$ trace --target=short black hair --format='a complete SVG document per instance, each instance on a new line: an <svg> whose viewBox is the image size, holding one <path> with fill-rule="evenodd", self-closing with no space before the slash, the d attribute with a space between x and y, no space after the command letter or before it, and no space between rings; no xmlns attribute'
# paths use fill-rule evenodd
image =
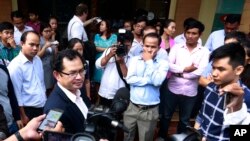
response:
<svg viewBox="0 0 250 141"><path fill-rule="evenodd" d="M250 57L250 39L247 39L245 40L241 43L245 50L246 54L246 55Z"/></svg>
<svg viewBox="0 0 250 141"><path fill-rule="evenodd" d="M159 46L161 42L161 38L159 34L157 33L149 33L147 34L143 37L143 45L144 43L146 38L150 37L155 38L157 38L159 42L158 43Z"/></svg>
<svg viewBox="0 0 250 141"><path fill-rule="evenodd" d="M241 65L244 66L245 62L245 52L243 47L238 43L228 43L230 44L225 44L221 46L212 52L210 57L209 60L211 61L224 58L227 57L231 58L230 59L229 63L233 68L237 68L236 67Z"/></svg>
<svg viewBox="0 0 250 141"><path fill-rule="evenodd" d="M84 63L85 65L84 61L85 62L83 57L76 51L71 49L66 49L61 51L57 54L53 67L53 69L58 72L62 72L64 68L63 61L64 58L67 58L69 60L73 60L79 57L79 58L82 62L83 66L85 66Z"/></svg>
<svg viewBox="0 0 250 141"><path fill-rule="evenodd" d="M80 16L84 14L82 13L88 13L88 6L86 4L82 3L81 3L77 5L75 9L75 14L76 16Z"/></svg>
<svg viewBox="0 0 250 141"><path fill-rule="evenodd" d="M194 28L198 28L199 30L199 34L200 34L204 31L205 27L204 24L197 20L193 20L195 21L190 21L189 24L187 24L184 28L184 30L185 32L190 29Z"/></svg>
<svg viewBox="0 0 250 141"><path fill-rule="evenodd" d="M50 15L48 21L49 24L50 20L55 19L58 23L58 17L54 15Z"/></svg>
<svg viewBox="0 0 250 141"><path fill-rule="evenodd" d="M229 39L236 39L237 41L237 42L241 43L245 41L247 38L246 34L244 32L238 31L234 31L227 33L225 36L224 41L228 40Z"/></svg>
<svg viewBox="0 0 250 141"><path fill-rule="evenodd" d="M14 25L12 23L5 21L3 22L1 22L0 25L0 32L2 32L4 30L13 30L14 32Z"/></svg>
<svg viewBox="0 0 250 141"><path fill-rule="evenodd" d="M132 32L127 30L126 31L123 35L122 33L122 37L123 39L121 40L131 42L132 44L134 37L134 36ZM119 37L120 37L118 33L118 42L120 40Z"/></svg>
<svg viewBox="0 0 250 141"><path fill-rule="evenodd" d="M28 12L28 14L33 14L37 16L39 16L39 12L38 11L34 9L30 9Z"/></svg>
<svg viewBox="0 0 250 141"><path fill-rule="evenodd" d="M16 11L12 11L11 14L11 21L12 19L12 22L14 17L19 18L25 19L24 18L24 17L23 13L17 10Z"/></svg>
<svg viewBox="0 0 250 141"><path fill-rule="evenodd" d="M80 43L84 48L84 45L82 41L83 40L81 40L77 38L73 38L69 40L68 43L68 49L73 49L73 47L74 47L76 43Z"/></svg>
<svg viewBox="0 0 250 141"><path fill-rule="evenodd" d="M170 24L172 22L176 23L174 22L176 21L172 19L169 19L165 20L165 21L163 25L164 28L167 28Z"/></svg>
<svg viewBox="0 0 250 141"><path fill-rule="evenodd" d="M43 30L46 28L51 28L51 25L49 23L41 22L40 27L40 34L42 35Z"/></svg>
<svg viewBox="0 0 250 141"><path fill-rule="evenodd" d="M186 18L183 23L183 27L185 28L190 22L196 21L197 20L192 17L188 17L190 18Z"/></svg>
<svg viewBox="0 0 250 141"><path fill-rule="evenodd" d="M229 14L226 16L225 23L229 23L232 24L238 22L236 23L240 23L241 19L241 15L239 14Z"/></svg>
<svg viewBox="0 0 250 141"><path fill-rule="evenodd" d="M39 34L35 31L27 31L23 33L20 39L23 43L25 43L27 38L27 36L29 33L33 33L37 35L39 38L40 40L40 38Z"/></svg>
<svg viewBox="0 0 250 141"><path fill-rule="evenodd" d="M138 17L134 20L134 24L136 24L140 22L146 22L146 26L148 21L146 16L143 15Z"/></svg>
<svg viewBox="0 0 250 141"><path fill-rule="evenodd" d="M157 33L157 30L155 26L149 26L151 25L147 26L142 30L143 37L144 35L144 31L146 31L150 29L155 30L155 33Z"/></svg>

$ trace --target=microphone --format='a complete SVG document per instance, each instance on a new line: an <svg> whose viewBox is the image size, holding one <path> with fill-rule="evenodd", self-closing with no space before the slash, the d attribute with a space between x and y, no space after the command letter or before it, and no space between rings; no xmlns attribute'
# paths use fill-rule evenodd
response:
<svg viewBox="0 0 250 141"><path fill-rule="evenodd" d="M119 127L120 128L127 133L129 133L129 131L127 127L117 121L112 120L111 123L112 126L115 127Z"/></svg>
<svg viewBox="0 0 250 141"><path fill-rule="evenodd" d="M129 102L130 98L130 94L129 90L125 87L121 87L123 88L118 89L115 95L111 105L110 109L106 109L95 107L90 108L90 109L88 112L88 117L86 121L85 122L85 131L89 131L94 132L95 128L96 127L91 125L91 123L96 123L93 125L98 125L99 127L106 126L110 126L110 125L116 128L116 127L120 128L125 132L129 133L129 130L124 125L120 123L116 120L114 119L119 119L120 115L127 109Z"/></svg>
<svg viewBox="0 0 250 141"><path fill-rule="evenodd" d="M120 114L124 112L126 110L129 103L130 97L130 91L125 87L121 87L123 88L118 89L116 93L112 102L111 107L110 109L116 113Z"/></svg>

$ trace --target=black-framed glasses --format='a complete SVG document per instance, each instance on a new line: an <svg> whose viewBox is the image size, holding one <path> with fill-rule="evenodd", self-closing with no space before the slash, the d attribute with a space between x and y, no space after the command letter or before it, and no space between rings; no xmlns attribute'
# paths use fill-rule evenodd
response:
<svg viewBox="0 0 250 141"><path fill-rule="evenodd" d="M78 73L81 77L84 77L86 73L86 70L84 69L82 69L76 72L68 73L62 72L64 71L60 71L58 72L68 76L73 79L77 77Z"/></svg>

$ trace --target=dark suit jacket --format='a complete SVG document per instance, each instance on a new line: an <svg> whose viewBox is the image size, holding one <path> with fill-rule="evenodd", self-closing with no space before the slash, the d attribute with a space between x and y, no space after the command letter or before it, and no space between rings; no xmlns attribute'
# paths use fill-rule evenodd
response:
<svg viewBox="0 0 250 141"><path fill-rule="evenodd" d="M46 103L44 107L44 113L48 113L50 109L57 108L63 110L64 112L60 119L61 123L62 122L66 132L75 134L74 133L84 132L84 125L85 119L77 105L71 101L70 100L57 84L56 84L52 92L48 98ZM87 106L89 108L91 104L86 94L81 91L81 95L83 99L83 100Z"/></svg>

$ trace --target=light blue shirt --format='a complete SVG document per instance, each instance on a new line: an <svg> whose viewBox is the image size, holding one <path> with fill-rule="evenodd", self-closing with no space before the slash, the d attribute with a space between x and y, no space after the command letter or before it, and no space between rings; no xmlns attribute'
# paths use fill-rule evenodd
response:
<svg viewBox="0 0 250 141"><path fill-rule="evenodd" d="M35 56L32 61L30 61L24 56L22 52L20 52L18 56L13 59L9 65L8 68L10 75L14 88L18 103L19 106L29 106L39 108L43 107L45 105L46 99L44 79L44 75L43 68L41 60L38 56Z"/></svg>
<svg viewBox="0 0 250 141"><path fill-rule="evenodd" d="M130 99L133 103L143 105L155 105L160 103L159 94L160 96L159 89L162 83L166 77L169 67L169 63L165 60L161 59L157 56L152 60L144 61L141 56L136 56L132 58L129 64L128 71L126 79L127 83L130 84Z"/></svg>
<svg viewBox="0 0 250 141"><path fill-rule="evenodd" d="M201 76L206 77L210 76L210 75L212 72L212 61L210 61L207 65L203 72L202 72Z"/></svg>
<svg viewBox="0 0 250 141"><path fill-rule="evenodd" d="M209 36L205 45L205 48L206 46L209 50L211 52L221 46L224 45L225 32L223 28L222 30L218 30L211 33Z"/></svg>

